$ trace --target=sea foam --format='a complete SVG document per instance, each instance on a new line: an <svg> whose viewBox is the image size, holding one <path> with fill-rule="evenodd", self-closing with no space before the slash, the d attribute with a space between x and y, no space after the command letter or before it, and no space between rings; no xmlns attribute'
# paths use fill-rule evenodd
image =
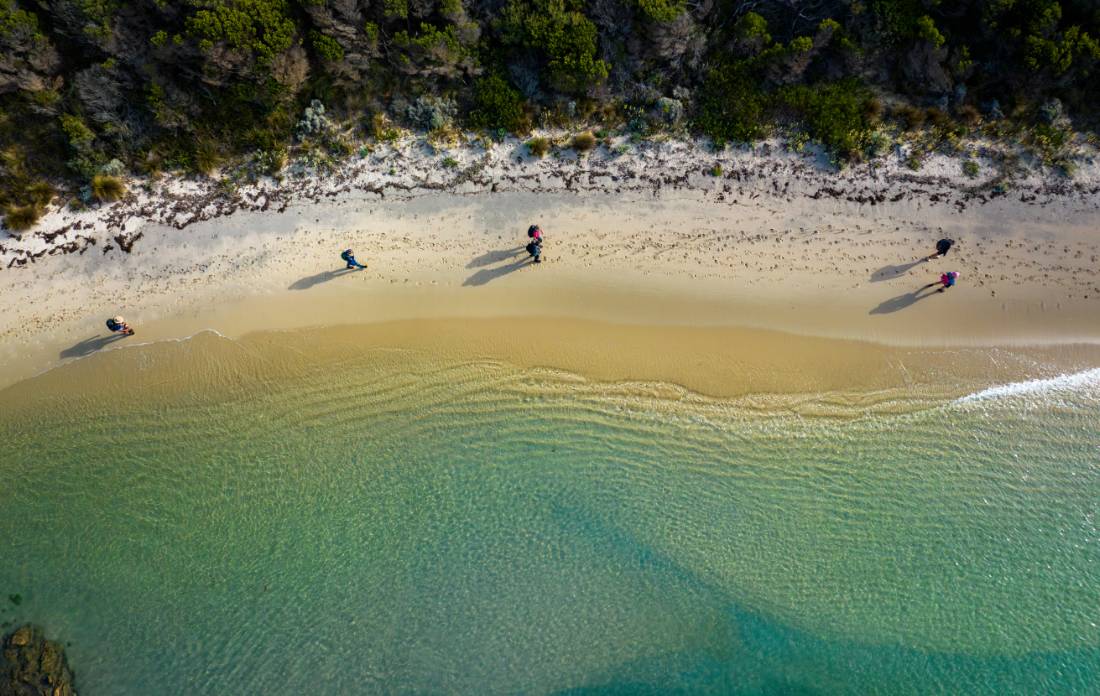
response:
<svg viewBox="0 0 1100 696"><path fill-rule="evenodd" d="M1048 378L1035 379L994 386L959 398L955 402L961 404L1025 395L1039 395L1070 392L1079 393L1100 387L1100 367L1087 370Z"/></svg>

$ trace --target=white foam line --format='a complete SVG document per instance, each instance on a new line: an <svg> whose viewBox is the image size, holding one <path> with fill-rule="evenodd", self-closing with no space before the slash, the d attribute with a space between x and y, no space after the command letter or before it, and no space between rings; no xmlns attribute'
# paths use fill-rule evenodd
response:
<svg viewBox="0 0 1100 696"><path fill-rule="evenodd" d="M1075 391L1087 387L1100 385L1100 368L1095 368L1070 374L1060 375L1052 378L1036 379L999 385L971 394L958 398L955 403L965 403L1028 394L1052 392Z"/></svg>

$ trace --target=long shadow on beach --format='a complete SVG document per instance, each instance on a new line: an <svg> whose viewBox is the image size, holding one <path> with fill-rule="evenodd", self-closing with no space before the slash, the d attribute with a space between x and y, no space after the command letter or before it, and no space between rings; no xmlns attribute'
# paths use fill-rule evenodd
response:
<svg viewBox="0 0 1100 696"><path fill-rule="evenodd" d="M340 269L333 271L327 271L299 279L290 285L288 289L295 290L304 290L325 282L327 282L351 272L356 269Z"/></svg>
<svg viewBox="0 0 1100 696"><path fill-rule="evenodd" d="M87 356L103 349L116 341L126 337L121 334L114 334L106 336L94 336L86 339L72 346L61 351L59 357L63 359Z"/></svg>
<svg viewBox="0 0 1100 696"><path fill-rule="evenodd" d="M463 284L465 286L478 286L486 284L493 280L518 270L530 264L527 258L521 258L503 266L492 268L483 269L468 277Z"/></svg>
<svg viewBox="0 0 1100 696"><path fill-rule="evenodd" d="M522 246L518 246L505 250L496 250L488 252L471 260L465 267L469 269L484 267L492 264L511 259L526 249Z"/></svg>
<svg viewBox="0 0 1100 696"><path fill-rule="evenodd" d="M894 297L881 303L869 312L870 315L885 314L893 313L909 307L919 301L935 295L939 293L928 286L924 286L915 291ZM931 290L925 294L924 290Z"/></svg>
<svg viewBox="0 0 1100 696"><path fill-rule="evenodd" d="M908 263L904 264L884 266L873 273L869 282L879 282L888 280L899 277L907 273L911 269L925 261L924 257Z"/></svg>

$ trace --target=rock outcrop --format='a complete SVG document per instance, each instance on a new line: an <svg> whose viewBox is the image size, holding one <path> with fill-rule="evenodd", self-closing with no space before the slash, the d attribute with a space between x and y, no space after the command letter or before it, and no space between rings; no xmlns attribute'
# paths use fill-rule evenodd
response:
<svg viewBox="0 0 1100 696"><path fill-rule="evenodd" d="M73 685L73 675L67 664L62 646L57 642L47 640L39 629L30 625L24 625L3 638L0 660L0 696L75 696Z"/></svg>

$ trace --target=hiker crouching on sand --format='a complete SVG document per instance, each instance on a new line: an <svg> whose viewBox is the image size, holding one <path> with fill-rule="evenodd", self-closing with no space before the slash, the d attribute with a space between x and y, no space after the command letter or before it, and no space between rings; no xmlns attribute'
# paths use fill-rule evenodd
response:
<svg viewBox="0 0 1100 696"><path fill-rule="evenodd" d="M341 253L340 258L347 263L346 269L350 270L356 268L365 269L366 265L359 263L355 258L352 249L347 249Z"/></svg>
<svg viewBox="0 0 1100 696"><path fill-rule="evenodd" d="M951 271L941 275L939 282L926 285L923 289L931 288L941 284L941 287L936 292L943 292L947 289L954 286L959 275L958 272Z"/></svg>
<svg viewBox="0 0 1100 696"><path fill-rule="evenodd" d="M534 263L541 263L541 248L543 240L543 234L541 228L537 225L531 225L528 230L527 234L531 241L526 245L525 249L531 257Z"/></svg>
<svg viewBox="0 0 1100 696"><path fill-rule="evenodd" d="M129 336L134 334L135 332L124 320L122 316L116 316L107 320L106 323L107 328L112 332L124 336Z"/></svg>
<svg viewBox="0 0 1100 696"><path fill-rule="evenodd" d="M541 245L535 242L531 242L525 246L527 253L531 256L533 263L541 263Z"/></svg>
<svg viewBox="0 0 1100 696"><path fill-rule="evenodd" d="M527 234L533 243L541 246L543 239L543 234L539 225L531 225L528 230Z"/></svg>

